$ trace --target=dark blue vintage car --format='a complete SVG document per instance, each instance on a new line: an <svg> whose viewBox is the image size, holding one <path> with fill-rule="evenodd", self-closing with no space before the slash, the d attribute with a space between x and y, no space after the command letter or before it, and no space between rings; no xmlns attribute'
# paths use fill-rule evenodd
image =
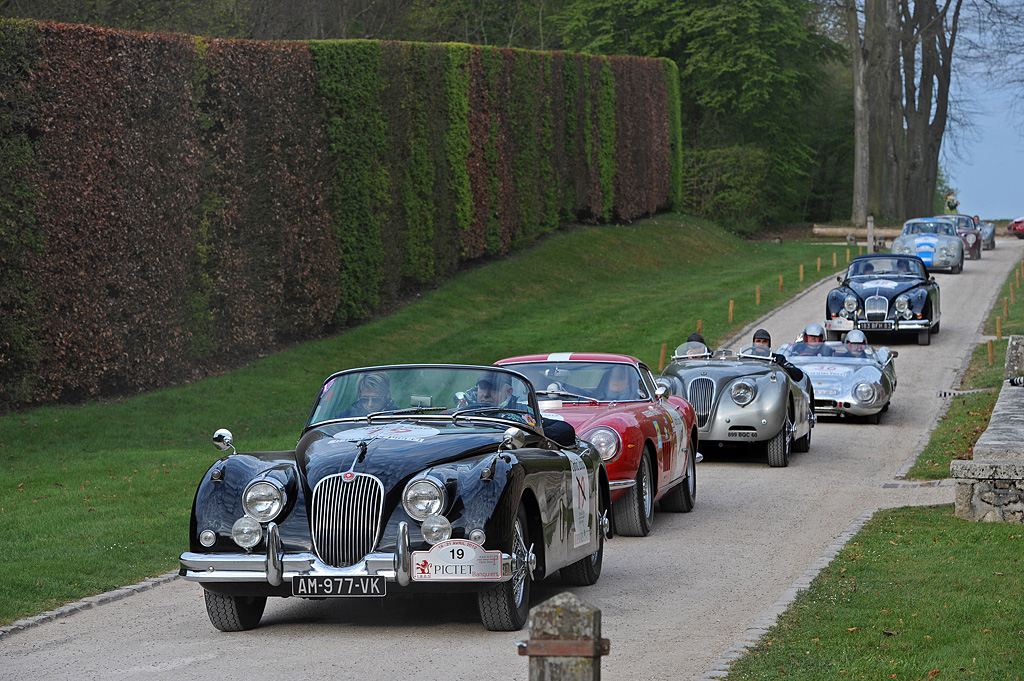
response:
<svg viewBox="0 0 1024 681"><path fill-rule="evenodd" d="M180 575L203 586L209 619L221 631L247 630L259 625L268 596L315 598L385 597L393 593L475 592L483 625L492 630L518 630L528 615L531 582L559 571L564 584L594 584L601 573L604 540L610 535L608 478L599 454L565 422L543 422L532 385L521 374L501 368L447 365L402 365L356 369L331 375L321 387L294 451L241 453L234 450L230 432L220 429L213 438L222 450L231 450L204 474L195 497L189 532L190 549L180 556Z"/></svg>
<svg viewBox="0 0 1024 681"><path fill-rule="evenodd" d="M929 345L931 334L939 332L941 314L939 285L929 273L925 264L918 256L892 254L860 255L851 261L845 276L837 278L840 285L829 292L826 301L824 327L829 340L839 340L848 331L858 329L866 333L881 332L914 333L920 345Z"/></svg>

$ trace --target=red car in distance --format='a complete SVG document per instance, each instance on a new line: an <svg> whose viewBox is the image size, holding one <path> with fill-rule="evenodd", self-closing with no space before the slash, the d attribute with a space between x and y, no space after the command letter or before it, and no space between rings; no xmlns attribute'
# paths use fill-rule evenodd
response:
<svg viewBox="0 0 1024 681"><path fill-rule="evenodd" d="M543 416L564 421L572 425L579 437L592 443L601 453L609 478L615 532L626 536L646 536L652 529L655 502L659 502L662 510L687 513L693 508L696 495L696 465L703 457L697 452L698 438L694 411L689 402L656 385L650 369L638 359L627 355L600 353L554 353L506 358L494 363L521 373L534 384Z"/></svg>
<svg viewBox="0 0 1024 681"><path fill-rule="evenodd" d="M1007 227L1008 234L1016 236L1019 239L1024 239L1024 217L1018 217L1010 222Z"/></svg>
<svg viewBox="0 0 1024 681"><path fill-rule="evenodd" d="M972 260L980 259L982 256L983 240L981 232L974 223L973 217L967 215L957 214L944 214L934 217L949 219L955 224L957 232L963 242L965 256Z"/></svg>

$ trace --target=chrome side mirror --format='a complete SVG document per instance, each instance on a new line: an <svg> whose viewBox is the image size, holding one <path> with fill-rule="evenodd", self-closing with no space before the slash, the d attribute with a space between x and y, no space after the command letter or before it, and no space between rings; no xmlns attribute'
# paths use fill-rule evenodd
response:
<svg viewBox="0 0 1024 681"><path fill-rule="evenodd" d="M521 448L526 444L526 432L517 427L513 426L507 429L504 433L504 437L501 445L501 449L513 450Z"/></svg>
<svg viewBox="0 0 1024 681"><path fill-rule="evenodd" d="M218 429L213 436L213 442L216 447L222 451L226 451L230 449L234 452L232 433L226 429Z"/></svg>
<svg viewBox="0 0 1024 681"><path fill-rule="evenodd" d="M660 400L666 396L669 392L667 387L663 385L658 385L655 392L655 398Z"/></svg>

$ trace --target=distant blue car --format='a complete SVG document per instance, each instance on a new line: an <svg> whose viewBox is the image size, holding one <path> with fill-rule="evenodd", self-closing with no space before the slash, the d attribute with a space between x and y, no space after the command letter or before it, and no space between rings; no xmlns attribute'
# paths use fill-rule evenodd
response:
<svg viewBox="0 0 1024 681"><path fill-rule="evenodd" d="M894 240L891 247L891 253L898 255L917 255L930 270L939 269L947 270L954 275L962 272L965 254L963 241L958 234L954 221L944 218L915 218L904 223L901 235Z"/></svg>

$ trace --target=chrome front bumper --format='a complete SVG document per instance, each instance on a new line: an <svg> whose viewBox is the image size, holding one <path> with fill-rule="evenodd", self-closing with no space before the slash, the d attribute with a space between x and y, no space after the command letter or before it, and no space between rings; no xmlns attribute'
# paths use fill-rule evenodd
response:
<svg viewBox="0 0 1024 681"><path fill-rule="evenodd" d="M265 582L275 587L298 576L351 577L380 576L401 586L408 586L411 581L411 555L407 522L400 522L396 553L371 553L354 565L346 567L335 567L326 564L313 554L308 552L286 553L282 550L278 528L274 522L267 525L266 554L253 553L213 554L186 552L181 554L179 573L185 580L208 583ZM487 580L491 583L510 580L516 567L516 558L502 552L502 574L498 580ZM441 578L431 581L446 581Z"/></svg>
<svg viewBox="0 0 1024 681"><path fill-rule="evenodd" d="M855 329L863 329L862 324L873 320L855 320L838 317L832 319L826 320L824 326L827 331L849 331ZM894 320L894 328L885 332L918 331L931 328L931 323L929 319L900 319ZM868 331L878 331L874 329L865 329Z"/></svg>

